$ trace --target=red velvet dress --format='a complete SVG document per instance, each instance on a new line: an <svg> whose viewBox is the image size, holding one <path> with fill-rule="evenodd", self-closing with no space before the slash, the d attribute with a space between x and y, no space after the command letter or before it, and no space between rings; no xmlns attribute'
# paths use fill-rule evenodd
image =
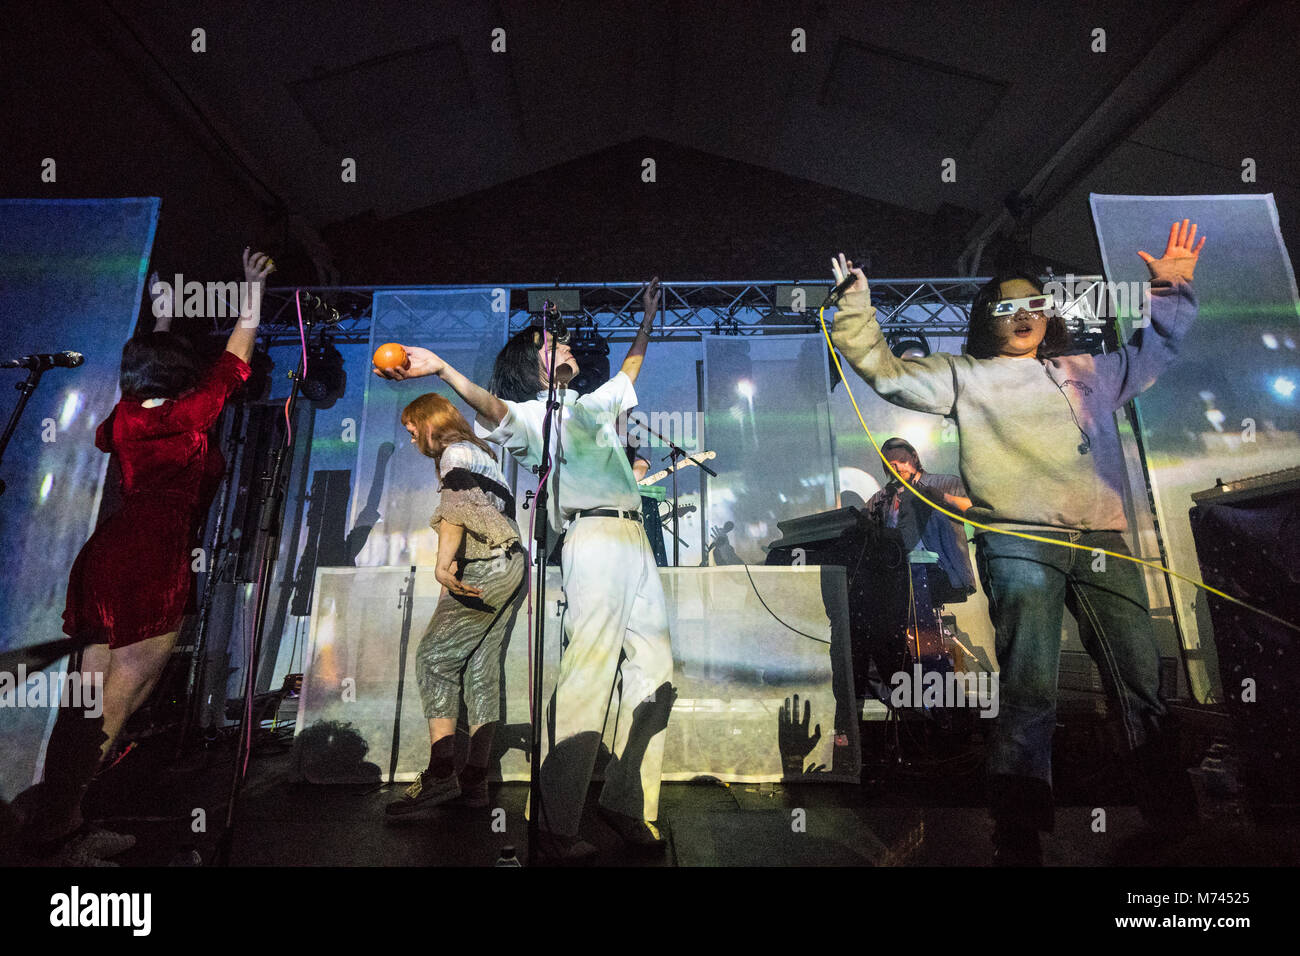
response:
<svg viewBox="0 0 1300 956"><path fill-rule="evenodd" d="M149 409L137 399L123 398L96 431L96 447L118 456L122 477L123 504L119 511L101 523L77 557L70 574L63 628L66 633L118 648L178 629L184 613L193 606L193 549L200 546L201 529L225 468L224 458L207 436L228 398L248 378L251 368L234 354L224 351L194 391Z"/></svg>

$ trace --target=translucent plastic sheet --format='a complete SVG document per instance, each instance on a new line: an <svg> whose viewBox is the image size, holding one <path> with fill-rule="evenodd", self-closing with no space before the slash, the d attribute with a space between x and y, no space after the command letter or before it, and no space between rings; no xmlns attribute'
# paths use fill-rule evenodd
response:
<svg viewBox="0 0 1300 956"><path fill-rule="evenodd" d="M673 640L674 682L678 695L668 727L663 778L687 781L701 774L732 782L776 781L786 776L783 766L811 780L856 781L861 767L857 728L847 676L850 670L843 568L751 568L737 567L662 570ZM318 571L306 670L297 725L296 768L302 778L319 783L409 781L428 761L428 734L415 683L414 650L435 608L439 586L428 568L325 568ZM504 720L498 727L492 769L507 781L528 779L527 617L521 610L505 653ZM557 569L548 578L546 695L553 690L558 657L563 598ZM402 669L403 632L409 602L409 618ZM414 583L410 602L404 592Z"/></svg>
<svg viewBox="0 0 1300 956"><path fill-rule="evenodd" d="M708 479L708 521L711 528L733 524L727 544L744 562L763 563L763 546L780 537L777 521L823 512L835 508L838 491L832 433L825 343L819 335L703 336L705 361L705 444L718 455L711 464L719 477ZM728 548L719 548L719 565L731 557Z"/></svg>
<svg viewBox="0 0 1300 956"><path fill-rule="evenodd" d="M1195 284L1200 306L1198 319L1182 343L1178 359L1151 388L1135 400L1152 493L1169 567L1196 580L1202 578L1188 518L1192 493L1211 488L1220 477L1225 482L1300 465L1300 317L1294 273L1279 227L1272 195L1189 196L1126 196L1093 194L1091 200L1107 279L1114 283L1147 282L1148 271L1136 253L1139 248L1157 256L1163 251L1171 222L1189 217L1208 239L1196 271ZM1217 661L1204 591L1172 578L1173 604L1195 696L1204 701L1220 694ZM1133 309L1120 308L1125 340L1133 328Z"/></svg>
<svg viewBox="0 0 1300 956"><path fill-rule="evenodd" d="M412 444L399 416L406 404L425 392L435 392L449 398L472 424L475 415L440 378L430 376L395 383L370 374L365 375L365 401L358 443L352 507L353 525L374 525L356 563L365 566L405 566L435 562L437 536L428 521L438 503L437 482L432 460L422 455ZM429 348L477 383L488 383L493 361L505 341L507 314L492 311L492 289L468 290L376 291L372 308L371 351L388 341Z"/></svg>
<svg viewBox="0 0 1300 956"><path fill-rule="evenodd" d="M92 200L0 200L0 358L9 359L35 353L82 352L85 363L78 368L54 368L45 373L17 425L0 470L6 489L0 499L0 551L3 555L4 586L0 591L0 652L60 639L68 573L78 552L92 532L99 509L109 458L94 446L95 430L116 403L121 350L137 321L160 202L153 198ZM0 800L12 798L40 773L42 744L54 714L44 705L0 708ZM20 395L13 387L27 379L26 369L0 371L0 428L6 423ZM65 658L49 669L64 670Z"/></svg>

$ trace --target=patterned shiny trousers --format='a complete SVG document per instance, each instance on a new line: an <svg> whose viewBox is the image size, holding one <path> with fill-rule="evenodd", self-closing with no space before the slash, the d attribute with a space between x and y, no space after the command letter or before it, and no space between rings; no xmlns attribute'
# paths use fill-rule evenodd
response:
<svg viewBox="0 0 1300 956"><path fill-rule="evenodd" d="M526 593L523 582L527 558L517 547L504 556L463 562L462 582L484 592L480 598L459 597L444 591L416 651L416 677L426 718L458 718L462 684L468 719L472 727L500 719L501 651Z"/></svg>

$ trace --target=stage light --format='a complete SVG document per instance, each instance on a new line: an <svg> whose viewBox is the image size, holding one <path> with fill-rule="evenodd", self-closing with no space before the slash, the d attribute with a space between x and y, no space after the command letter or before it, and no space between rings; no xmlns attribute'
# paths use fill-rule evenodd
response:
<svg viewBox="0 0 1300 956"><path fill-rule="evenodd" d="M1294 393L1296 386L1294 381L1283 376L1279 376L1273 381L1272 386L1273 390L1282 398L1290 398Z"/></svg>
<svg viewBox="0 0 1300 956"><path fill-rule="evenodd" d="M343 358L329 339L323 337L320 343L309 347L306 377L299 383L304 397L321 407L328 407L342 395L346 385L346 376L343 366Z"/></svg>
<svg viewBox="0 0 1300 956"><path fill-rule="evenodd" d="M1274 334L1265 332L1267 333L1262 333L1261 338L1265 347L1271 350L1277 350L1279 347L1279 343L1277 338Z"/></svg>
<svg viewBox="0 0 1300 956"><path fill-rule="evenodd" d="M753 384L750 380L742 379L737 382L736 389L738 395L752 402L755 393L755 389Z"/></svg>
<svg viewBox="0 0 1300 956"><path fill-rule="evenodd" d="M592 320L584 319L582 324L564 332L571 352L579 366L579 374L569 382L568 388L578 394L587 394L604 384L610 377L610 348L608 342L597 331ZM566 341L563 335L559 341Z"/></svg>
<svg viewBox="0 0 1300 956"><path fill-rule="evenodd" d="M918 359L928 357L931 353L928 343L922 334L909 332L895 332L888 336L887 343L894 355L901 359Z"/></svg>

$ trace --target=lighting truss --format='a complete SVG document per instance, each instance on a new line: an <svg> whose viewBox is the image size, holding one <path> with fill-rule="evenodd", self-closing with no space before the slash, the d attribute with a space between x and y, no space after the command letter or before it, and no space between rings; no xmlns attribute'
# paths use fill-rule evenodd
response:
<svg viewBox="0 0 1300 956"><path fill-rule="evenodd" d="M654 339L695 339L704 334L754 335L807 333L818 329L816 304L825 296L828 280L780 280L760 281L674 282L661 284L661 310L654 327ZM985 278L870 278L872 303L877 307L877 318L884 331L905 330L936 336L966 334L970 306ZM529 289L558 288L534 284L483 286L311 287L307 289L339 312L339 321L327 326L331 339L338 344L368 344L370 337L374 291L506 290L509 302L509 328L512 333L526 327L533 319L526 307L526 294ZM640 282L598 284L566 284L557 287L580 289L582 310L573 316L608 339L632 339L641 320ZM270 345L288 344L298 340L297 313L293 288L269 288L263 297L263 339ZM813 305L802 312L776 308L775 291L777 285L805 285L813 293L808 299ZM1077 311L1067 323L1073 327L1089 327L1097 323L1090 309ZM1102 277L1077 277L1078 283L1099 283Z"/></svg>

